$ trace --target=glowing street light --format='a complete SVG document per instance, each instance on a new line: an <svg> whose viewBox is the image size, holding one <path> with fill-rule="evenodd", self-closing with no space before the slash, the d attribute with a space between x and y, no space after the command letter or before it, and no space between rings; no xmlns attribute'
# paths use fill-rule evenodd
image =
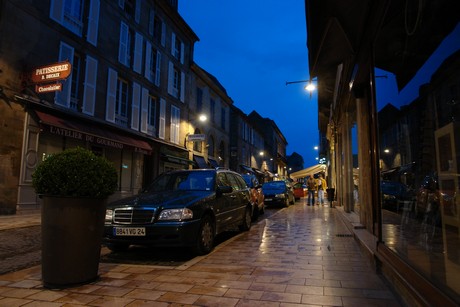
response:
<svg viewBox="0 0 460 307"><path fill-rule="evenodd" d="M207 116L204 114L200 114L199 117L199 121L201 122L205 122L207 120Z"/></svg>

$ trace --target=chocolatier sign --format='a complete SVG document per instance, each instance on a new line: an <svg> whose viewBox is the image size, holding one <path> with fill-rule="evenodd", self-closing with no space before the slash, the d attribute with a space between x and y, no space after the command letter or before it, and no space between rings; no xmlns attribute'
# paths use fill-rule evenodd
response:
<svg viewBox="0 0 460 307"><path fill-rule="evenodd" d="M31 79L33 83L36 83L35 90L38 93L50 92L55 91L62 91L62 84L58 83L46 84L46 85L38 83L48 83L59 80L65 80L71 74L71 70L72 66L67 60L63 62L56 63L36 68L32 73Z"/></svg>

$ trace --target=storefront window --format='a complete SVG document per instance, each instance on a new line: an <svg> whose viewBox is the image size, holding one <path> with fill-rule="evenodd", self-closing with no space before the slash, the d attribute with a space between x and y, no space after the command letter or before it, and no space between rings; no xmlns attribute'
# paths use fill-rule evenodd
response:
<svg viewBox="0 0 460 307"><path fill-rule="evenodd" d="M446 59L432 76L429 82L416 100L402 107L387 105L379 111L380 157L382 223L382 236L385 244L435 285L460 301L460 199L459 195L460 179L460 122L456 119L455 104L457 91L452 88L460 88L460 76L446 74L447 70L460 68L458 52Z"/></svg>

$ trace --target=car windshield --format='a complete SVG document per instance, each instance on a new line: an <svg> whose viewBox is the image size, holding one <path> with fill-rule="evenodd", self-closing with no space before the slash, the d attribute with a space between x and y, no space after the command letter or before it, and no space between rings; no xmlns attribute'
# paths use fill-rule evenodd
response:
<svg viewBox="0 0 460 307"><path fill-rule="evenodd" d="M214 190L215 182L215 172L211 171L201 171L195 172L185 171L183 172L177 172L167 173L160 176L153 182L147 190L147 193L167 191L183 190L200 191L209 191Z"/></svg>

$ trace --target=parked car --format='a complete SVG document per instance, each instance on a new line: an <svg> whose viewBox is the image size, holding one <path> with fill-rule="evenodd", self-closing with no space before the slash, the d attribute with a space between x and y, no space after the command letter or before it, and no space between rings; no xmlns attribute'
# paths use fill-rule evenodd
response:
<svg viewBox="0 0 460 307"><path fill-rule="evenodd" d="M302 183L298 182L293 185L293 192L296 200L307 196L308 194L308 189L306 185Z"/></svg>
<svg viewBox="0 0 460 307"><path fill-rule="evenodd" d="M265 205L276 204L283 205L287 207L291 204L294 204L295 200L294 193L293 195L292 187L288 185L285 181L271 181L263 184L262 186L262 190L264 194L265 198Z"/></svg>
<svg viewBox="0 0 460 307"><path fill-rule="evenodd" d="M174 171L161 175L143 192L138 195L122 199L108 204L106 212L104 236L103 241L109 249L114 251L127 249L131 245L168 246L181 246L190 247L198 254L207 254L213 249L215 235L238 225L241 231L250 229L253 209L250 197L250 191L241 175L232 171L221 169L199 169Z"/></svg>
<svg viewBox="0 0 460 307"><path fill-rule="evenodd" d="M257 178L254 174L243 174L242 176L246 183L250 189L251 193L251 201L252 201L254 205L253 220L257 220L257 219L259 215L264 213L265 211L264 195L262 191L262 186L259 182Z"/></svg>
<svg viewBox="0 0 460 307"><path fill-rule="evenodd" d="M382 198L382 209L385 209L393 211L397 211L399 201L413 200L414 196L412 191L404 184L396 181L389 181L383 180L385 181L381 181L380 186Z"/></svg>

